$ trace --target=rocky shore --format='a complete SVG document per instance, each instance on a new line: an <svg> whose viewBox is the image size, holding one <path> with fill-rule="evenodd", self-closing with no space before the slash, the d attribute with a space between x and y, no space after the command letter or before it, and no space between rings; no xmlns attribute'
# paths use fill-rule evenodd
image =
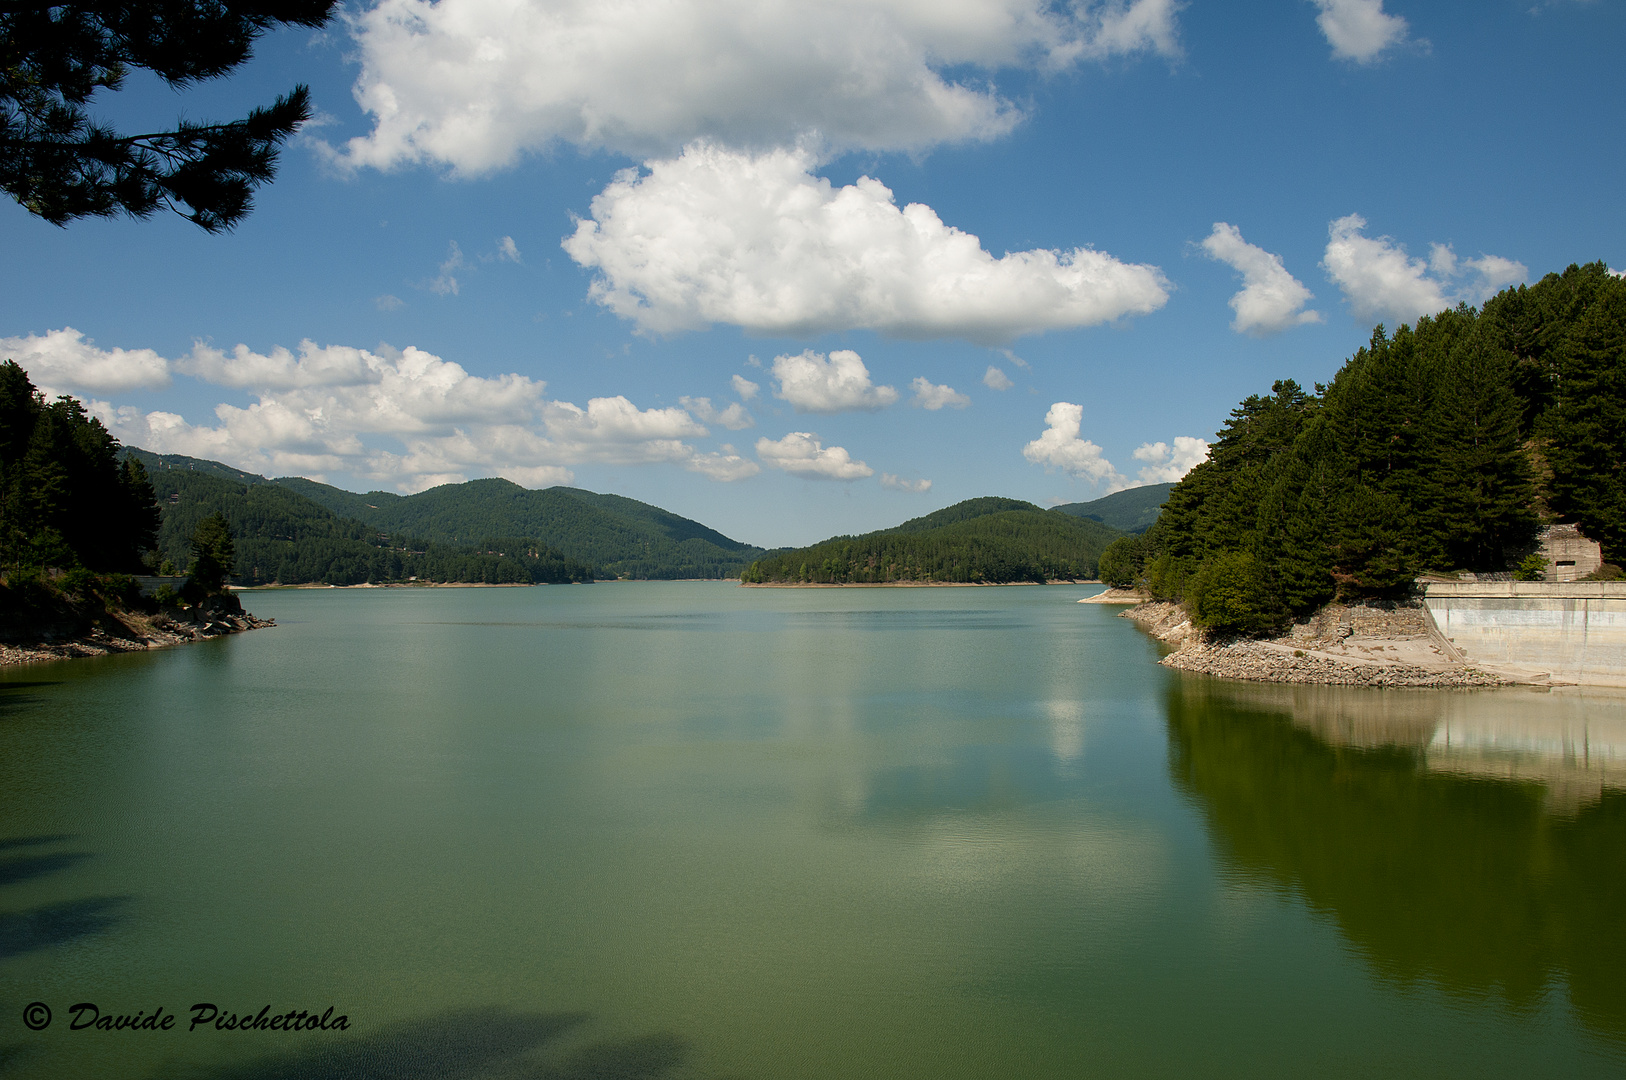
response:
<svg viewBox="0 0 1626 1080"><path fill-rule="evenodd" d="M1328 605L1278 638L1267 640L1213 640L1192 624L1181 605L1148 600L1122 613L1175 650L1159 661L1167 667L1225 678L1254 681L1384 687L1484 687L1509 685L1513 680L1466 665L1458 652L1430 626L1421 607L1403 605L1365 606Z"/></svg>
<svg viewBox="0 0 1626 1080"><path fill-rule="evenodd" d="M0 667L43 661L145 651L275 625L274 620L258 618L223 604L211 607L173 609L152 615L129 612L109 613L94 625L76 632L46 631L27 639L0 642Z"/></svg>

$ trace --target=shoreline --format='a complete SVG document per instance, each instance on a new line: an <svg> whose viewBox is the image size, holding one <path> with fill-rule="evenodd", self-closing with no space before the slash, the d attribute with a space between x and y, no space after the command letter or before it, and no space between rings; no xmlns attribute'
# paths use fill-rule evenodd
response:
<svg viewBox="0 0 1626 1080"><path fill-rule="evenodd" d="M811 582L767 582L755 583L739 582L739 587L745 588L830 589L853 588L896 588L985 587L1040 586L1039 582L1028 581L1008 582L953 582L931 581L898 581L894 582L817 583ZM1100 582L1077 579L1056 579L1041 583L1045 585L1088 584L1100 584Z"/></svg>
<svg viewBox="0 0 1626 1080"><path fill-rule="evenodd" d="M1477 688L1516 685L1561 685L1552 681L1488 670L1465 663L1458 651L1431 627L1421 606L1373 607L1331 604L1293 626L1286 635L1266 640L1238 639L1220 642L1209 641L1177 603L1143 600L1120 614L1172 649L1158 663L1173 669L1240 681L1379 687Z"/></svg>
<svg viewBox="0 0 1626 1080"><path fill-rule="evenodd" d="M276 621L247 614L207 613L202 619L176 620L164 614L150 615L128 612L106 615L114 630L98 627L70 638L23 642L0 642L0 669L35 663L148 651L274 626Z"/></svg>

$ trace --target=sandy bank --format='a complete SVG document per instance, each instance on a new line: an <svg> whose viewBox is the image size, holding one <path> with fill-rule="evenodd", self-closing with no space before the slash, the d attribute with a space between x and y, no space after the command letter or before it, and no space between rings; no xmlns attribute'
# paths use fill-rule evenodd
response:
<svg viewBox="0 0 1626 1080"><path fill-rule="evenodd" d="M1226 678L1253 681L1387 687L1485 687L1532 681L1484 670L1464 664L1459 653L1430 627L1420 606L1377 607L1328 605L1277 639L1212 641L1192 624L1181 606L1167 602L1146 602L1121 613L1176 650L1159 661L1168 667Z"/></svg>
<svg viewBox="0 0 1626 1080"><path fill-rule="evenodd" d="M1109 604L1138 605L1148 602L1148 597L1134 590L1110 587L1102 593L1076 601L1082 604Z"/></svg>

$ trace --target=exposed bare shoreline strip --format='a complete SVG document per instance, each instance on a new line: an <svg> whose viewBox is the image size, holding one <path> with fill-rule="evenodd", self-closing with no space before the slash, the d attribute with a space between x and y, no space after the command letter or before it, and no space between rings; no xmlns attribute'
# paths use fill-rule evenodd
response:
<svg viewBox="0 0 1626 1080"><path fill-rule="evenodd" d="M1121 613L1174 650L1159 661L1163 666L1211 676L1248 681L1384 687L1489 687L1526 683L1547 685L1547 681L1483 670L1460 662L1430 629L1419 607L1371 608L1330 604L1278 639L1212 641L1190 621L1183 608L1175 603L1148 600Z"/></svg>

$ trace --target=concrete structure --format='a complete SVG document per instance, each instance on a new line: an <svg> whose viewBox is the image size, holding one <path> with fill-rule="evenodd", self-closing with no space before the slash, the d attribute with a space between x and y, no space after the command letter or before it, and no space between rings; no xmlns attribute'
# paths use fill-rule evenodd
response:
<svg viewBox="0 0 1626 1080"><path fill-rule="evenodd" d="M1584 536L1575 524L1560 524L1544 529L1539 538L1540 552L1547 561L1545 581L1562 583L1576 581L1599 569L1603 563L1600 544Z"/></svg>
<svg viewBox="0 0 1626 1080"><path fill-rule="evenodd" d="M1626 582L1570 582L1431 582L1426 585L1424 607L1435 627L1469 665L1522 678L1545 676L1549 682L1626 687Z"/></svg>

